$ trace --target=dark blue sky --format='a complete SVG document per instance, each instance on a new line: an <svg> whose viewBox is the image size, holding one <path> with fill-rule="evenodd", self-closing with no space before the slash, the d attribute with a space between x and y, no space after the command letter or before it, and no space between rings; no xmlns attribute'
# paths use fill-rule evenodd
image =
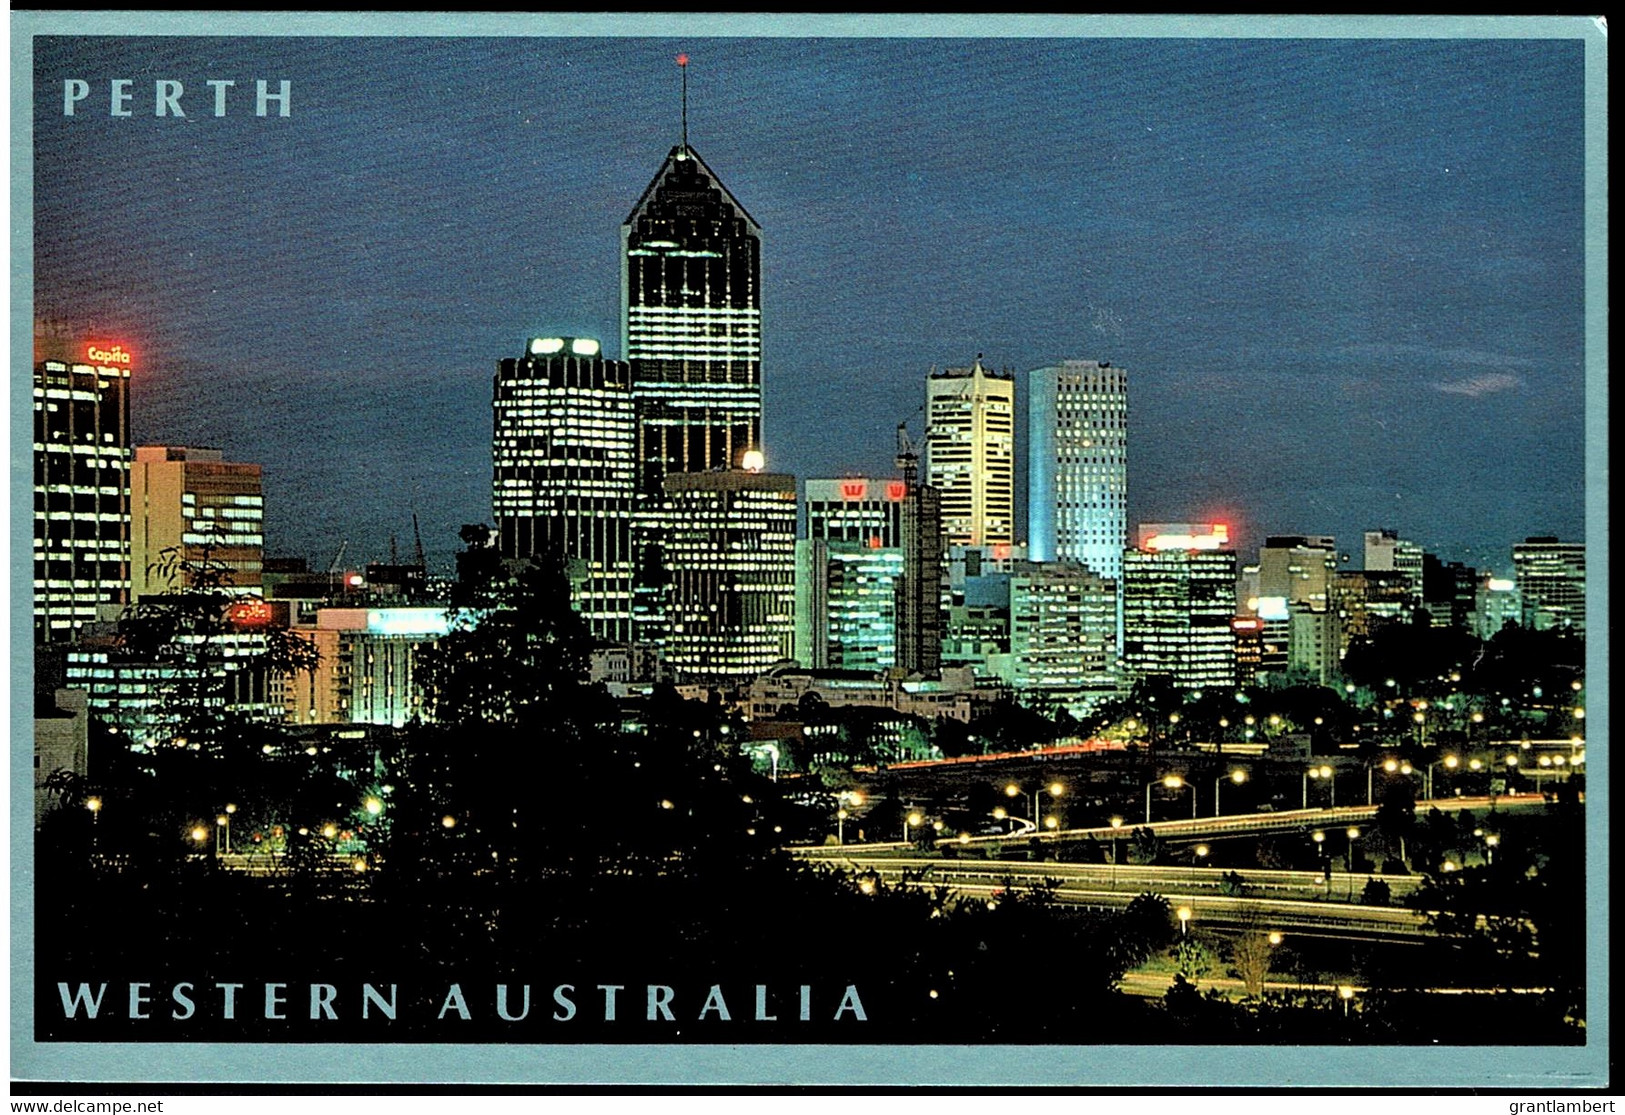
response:
<svg viewBox="0 0 1625 1115"><path fill-rule="evenodd" d="M1131 371L1130 521L1226 516L1251 550L1265 533L1334 533L1359 565L1359 531L1392 526L1449 556L1505 564L1507 546L1531 532L1583 537L1583 56L1578 40L179 39L36 39L36 291L39 312L127 339L140 355L134 400L137 439L213 445L266 467L268 550L325 563L347 538L350 561L385 556L392 531L408 550L414 506L432 558L449 559L459 523L489 519L490 379L496 362L539 333L598 335L619 356L619 225L678 136L676 51L690 54L690 140L764 228L764 436L770 469L808 476L890 471L894 425L919 411L927 371L974 358L1021 372L1061 356L1109 359ZM253 117L253 79L293 81L291 119ZM153 117L152 81L183 80L186 120ZM110 78L134 78L133 118L107 117ZM63 79L87 79L93 91L72 119L61 113ZM215 119L206 78L237 79L227 118Z"/></svg>

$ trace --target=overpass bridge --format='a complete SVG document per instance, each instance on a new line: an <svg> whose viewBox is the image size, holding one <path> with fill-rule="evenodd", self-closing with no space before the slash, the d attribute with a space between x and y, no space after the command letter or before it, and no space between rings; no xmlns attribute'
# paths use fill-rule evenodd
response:
<svg viewBox="0 0 1625 1115"><path fill-rule="evenodd" d="M1379 808L1370 804L1204 817L1137 824L1126 822L1121 827L1101 826L1043 832L1031 830L1009 834L944 838L962 851L977 849L988 859L1000 859L1006 846L1014 846L1026 851L1034 841L1047 848L1091 841L1106 843L1131 837L1135 830L1148 829L1161 841L1179 844L1284 832L1339 828L1372 821ZM1545 809L1547 800L1540 794L1505 794L1499 795L1420 800L1415 805L1419 814L1436 808L1442 812L1503 812ZM813 859L848 854L858 848L866 855L912 855L920 850L915 842L894 841L847 845L806 846L789 849L795 854Z"/></svg>

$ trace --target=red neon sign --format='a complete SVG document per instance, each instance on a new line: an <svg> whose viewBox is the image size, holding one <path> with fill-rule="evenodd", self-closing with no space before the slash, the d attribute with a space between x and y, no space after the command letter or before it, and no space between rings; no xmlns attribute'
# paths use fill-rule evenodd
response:
<svg viewBox="0 0 1625 1115"><path fill-rule="evenodd" d="M102 365L114 365L129 366L132 362L132 354L121 344L94 341L88 343L85 350L87 359Z"/></svg>
<svg viewBox="0 0 1625 1115"><path fill-rule="evenodd" d="M1011 546L1008 544L995 544L993 547L993 555L995 560L1005 560L1009 558L1011 553Z"/></svg>
<svg viewBox="0 0 1625 1115"><path fill-rule="evenodd" d="M905 498L907 491L906 484L902 481L898 480L888 481L886 492L886 498L891 501L900 501Z"/></svg>
<svg viewBox="0 0 1625 1115"><path fill-rule="evenodd" d="M843 499L850 500L860 500L867 494L867 480L842 480L841 485L841 491Z"/></svg>
<svg viewBox="0 0 1625 1115"><path fill-rule="evenodd" d="M272 605L264 600L245 600L233 603L228 609L227 614L228 623L233 627L244 628L263 627L269 625L273 617Z"/></svg>

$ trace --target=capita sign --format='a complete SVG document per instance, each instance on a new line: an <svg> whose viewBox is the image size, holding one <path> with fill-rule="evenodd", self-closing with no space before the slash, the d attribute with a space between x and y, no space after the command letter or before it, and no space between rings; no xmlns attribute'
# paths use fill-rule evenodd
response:
<svg viewBox="0 0 1625 1115"><path fill-rule="evenodd" d="M102 366L116 366L129 367L132 363L132 354L121 344L108 342L92 341L87 344L84 351L86 360Z"/></svg>

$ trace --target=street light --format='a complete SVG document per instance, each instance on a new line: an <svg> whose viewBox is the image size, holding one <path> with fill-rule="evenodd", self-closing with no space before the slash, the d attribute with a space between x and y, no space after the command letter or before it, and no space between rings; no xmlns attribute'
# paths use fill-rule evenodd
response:
<svg viewBox="0 0 1625 1115"><path fill-rule="evenodd" d="M1188 785L1180 775L1172 774L1148 783L1145 788L1146 794L1145 817L1147 825L1151 822L1151 789L1159 784L1169 789L1178 789ZM1194 786L1192 786L1193 806L1193 817L1195 816L1194 795Z"/></svg>
<svg viewBox="0 0 1625 1115"><path fill-rule="evenodd" d="M1065 787L1059 780L1050 783L1047 787L1041 785L1032 792L1032 804L1030 816L1036 830L1041 823L1039 802L1040 794L1047 791L1052 796L1052 803L1063 794ZM1023 795L1019 785L1013 782L1006 785L1005 792L1008 797L1015 798ZM1050 826L1045 819L1042 823L1051 828L1058 828L1058 823Z"/></svg>
<svg viewBox="0 0 1625 1115"><path fill-rule="evenodd" d="M1115 815L1108 820L1113 831L1111 843L1111 863L1112 867L1111 876L1113 889L1115 889L1115 870L1118 858L1117 847L1117 832L1125 822L1121 816Z"/></svg>
<svg viewBox="0 0 1625 1115"><path fill-rule="evenodd" d="M1354 843L1360 836L1361 830L1356 826L1349 826L1346 830L1346 871L1349 875L1349 897L1352 902L1353 875L1352 858Z"/></svg>
<svg viewBox="0 0 1625 1115"><path fill-rule="evenodd" d="M1179 919L1181 927L1181 937L1186 936L1188 929L1188 923L1191 919L1193 915L1193 909L1189 906L1180 906L1177 911L1177 915Z"/></svg>
<svg viewBox="0 0 1625 1115"><path fill-rule="evenodd" d="M909 840L909 831L910 827L919 827L923 822L923 818L921 814L917 812L912 812L905 817L904 821L902 841L906 844Z"/></svg>
<svg viewBox="0 0 1625 1115"><path fill-rule="evenodd" d="M1434 791L1433 772L1434 768L1443 764L1447 770L1455 770L1459 764L1459 758L1454 755L1447 755L1441 759L1427 765L1426 772L1426 793L1429 800L1434 800Z"/></svg>
<svg viewBox="0 0 1625 1115"><path fill-rule="evenodd" d="M91 814L92 818L91 835L91 849L92 859L96 858L98 850L98 840L99 814L103 805L102 799L97 796L90 796L84 803L86 808Z"/></svg>
<svg viewBox="0 0 1625 1115"><path fill-rule="evenodd" d="M1413 769L1408 761L1394 759L1390 757L1381 762L1385 772L1391 775L1397 773L1407 775L1411 774ZM1367 805L1373 805L1373 778L1376 761L1373 760L1367 763L1368 785Z"/></svg>
<svg viewBox="0 0 1625 1115"><path fill-rule="evenodd" d="M1302 805L1303 809L1308 809L1308 794L1307 787L1309 779L1325 780L1330 787L1330 805L1335 809L1335 773L1331 765L1310 766L1302 775Z"/></svg>
<svg viewBox="0 0 1625 1115"><path fill-rule="evenodd" d="M844 806L849 805L855 807L864 801L864 795L859 791L840 791L837 795L838 806L837 815L838 831L837 836L838 844L844 844L844 822L850 814Z"/></svg>
<svg viewBox="0 0 1625 1115"><path fill-rule="evenodd" d="M1221 816L1220 803L1220 787L1227 777L1233 784L1239 785L1245 782L1248 776L1246 771L1238 768L1232 771L1227 775L1221 775L1215 779L1214 788L1214 817Z"/></svg>

